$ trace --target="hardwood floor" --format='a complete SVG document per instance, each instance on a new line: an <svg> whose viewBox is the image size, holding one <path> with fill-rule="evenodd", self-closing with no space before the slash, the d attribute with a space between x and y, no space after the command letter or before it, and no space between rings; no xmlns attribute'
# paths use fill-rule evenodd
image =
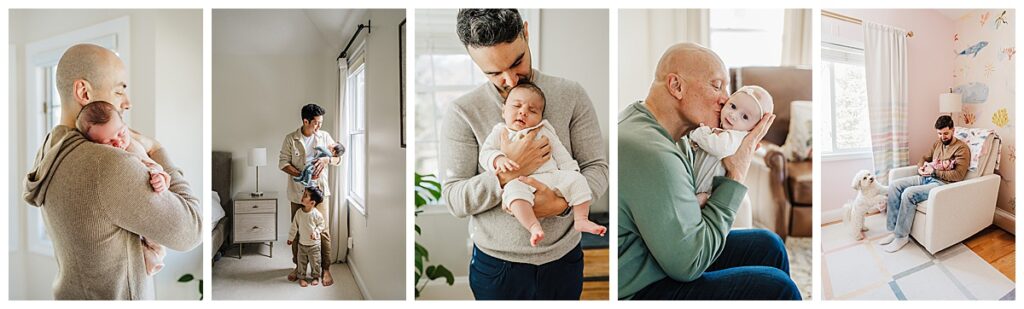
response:
<svg viewBox="0 0 1024 309"><path fill-rule="evenodd" d="M581 300L609 300L609 283L608 279L609 273L609 249L586 249L584 252L584 280L583 291L581 295ZM603 280L592 280L587 278L603 278Z"/></svg>
<svg viewBox="0 0 1024 309"><path fill-rule="evenodd" d="M1015 236L995 226L990 226L981 232L966 240L964 244L982 258L1007 277L1015 282Z"/></svg>

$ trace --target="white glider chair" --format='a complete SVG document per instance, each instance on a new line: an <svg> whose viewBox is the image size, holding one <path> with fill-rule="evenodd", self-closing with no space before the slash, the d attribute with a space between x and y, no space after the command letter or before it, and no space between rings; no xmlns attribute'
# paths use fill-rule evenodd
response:
<svg viewBox="0 0 1024 309"><path fill-rule="evenodd" d="M996 134L987 129L966 128L956 127L956 137L971 146L971 155L978 158L976 166L973 162L965 180L937 187L930 190L928 199L918 204L910 235L929 252L933 254L962 241L981 231L993 223L1001 176L994 173L997 168L1001 141ZM895 179L917 175L917 165L892 169L889 176L890 185Z"/></svg>

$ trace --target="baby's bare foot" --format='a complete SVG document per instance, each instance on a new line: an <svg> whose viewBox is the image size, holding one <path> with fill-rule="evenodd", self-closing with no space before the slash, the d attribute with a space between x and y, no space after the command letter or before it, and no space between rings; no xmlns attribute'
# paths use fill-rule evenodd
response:
<svg viewBox="0 0 1024 309"><path fill-rule="evenodd" d="M544 232L541 227L540 223L536 223L531 225L529 229L531 236L530 240L531 246L536 247L539 243L544 237Z"/></svg>
<svg viewBox="0 0 1024 309"><path fill-rule="evenodd" d="M607 232L607 228L593 222L589 220L574 220L574 227L577 231L590 233L596 235L603 236Z"/></svg>
<svg viewBox="0 0 1024 309"><path fill-rule="evenodd" d="M298 280L301 287L306 287L310 284L303 278Z"/></svg>

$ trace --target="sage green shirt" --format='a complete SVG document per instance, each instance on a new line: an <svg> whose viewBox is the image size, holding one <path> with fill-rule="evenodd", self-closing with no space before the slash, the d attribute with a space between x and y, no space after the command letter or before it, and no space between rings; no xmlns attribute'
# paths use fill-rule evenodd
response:
<svg viewBox="0 0 1024 309"><path fill-rule="evenodd" d="M747 190L742 184L724 177L714 177L711 196L702 210L697 202L692 152L687 142L676 143L665 128L660 125L641 101L627 107L620 115L618 126L619 172L618 242L619 274L618 286L620 299L628 299L648 285L666 278L686 282L699 278L721 253L736 212Z"/></svg>

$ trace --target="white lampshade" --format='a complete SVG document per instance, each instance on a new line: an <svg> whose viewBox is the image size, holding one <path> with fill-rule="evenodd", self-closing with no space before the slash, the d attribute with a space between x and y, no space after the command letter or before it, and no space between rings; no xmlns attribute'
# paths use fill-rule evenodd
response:
<svg viewBox="0 0 1024 309"><path fill-rule="evenodd" d="M266 155L266 148L254 148L250 150L249 155L247 161L248 166L267 166Z"/></svg>
<svg viewBox="0 0 1024 309"><path fill-rule="evenodd" d="M940 113L954 113L962 111L962 99L961 94L957 93L944 93L940 94L939 103L940 103L939 110Z"/></svg>

